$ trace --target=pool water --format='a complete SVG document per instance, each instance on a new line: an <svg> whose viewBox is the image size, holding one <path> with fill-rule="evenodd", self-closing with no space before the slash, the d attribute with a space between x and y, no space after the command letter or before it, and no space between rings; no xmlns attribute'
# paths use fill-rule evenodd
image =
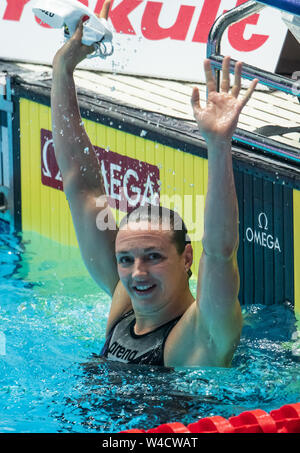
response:
<svg viewBox="0 0 300 453"><path fill-rule="evenodd" d="M180 421L186 425L206 416L221 415L227 418L249 409L261 408L268 412L285 404L300 401L300 343L297 331L300 322L295 319L292 307L288 305L274 306L253 305L243 308L245 323L241 341L230 369L214 368L166 369L155 367L126 365L101 361L93 355L99 353L104 342L104 335L110 300L96 285L87 274L77 249L61 246L36 234L0 235L0 432L35 433L112 433L133 428L149 429L167 422ZM195 291L195 282L191 282L192 290Z"/></svg>

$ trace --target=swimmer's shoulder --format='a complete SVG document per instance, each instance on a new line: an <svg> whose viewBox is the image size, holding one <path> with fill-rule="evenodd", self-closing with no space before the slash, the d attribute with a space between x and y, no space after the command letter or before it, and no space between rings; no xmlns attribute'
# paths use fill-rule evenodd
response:
<svg viewBox="0 0 300 453"><path fill-rule="evenodd" d="M197 302L195 301L186 311L170 332L165 343L164 354L164 362L166 366L174 367L205 366L215 366L215 354L209 333L205 324L197 307Z"/></svg>

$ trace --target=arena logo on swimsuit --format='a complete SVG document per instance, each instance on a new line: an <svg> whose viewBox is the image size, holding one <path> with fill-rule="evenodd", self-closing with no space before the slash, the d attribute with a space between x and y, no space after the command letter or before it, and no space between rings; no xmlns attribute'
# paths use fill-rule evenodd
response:
<svg viewBox="0 0 300 453"><path fill-rule="evenodd" d="M135 359L138 352L137 350L132 350L121 345L116 341L110 346L108 353L111 360L114 356L118 359L126 362L129 361L129 362ZM111 354L112 357L110 357Z"/></svg>
<svg viewBox="0 0 300 453"><path fill-rule="evenodd" d="M94 146L100 164L106 192L109 197L110 206L124 212L128 212L138 206L150 203L157 205L159 204L159 181L160 177L159 168L146 162L141 161L110 151L109 148L105 149ZM54 152L52 132L41 128L41 176L42 184L63 191L63 183ZM88 148L83 150L83 154L89 152ZM83 165L82 173L86 172Z"/></svg>

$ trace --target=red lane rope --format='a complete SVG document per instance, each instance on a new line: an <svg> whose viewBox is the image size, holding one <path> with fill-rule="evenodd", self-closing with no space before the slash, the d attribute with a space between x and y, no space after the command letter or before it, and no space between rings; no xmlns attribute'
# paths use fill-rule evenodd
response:
<svg viewBox="0 0 300 453"><path fill-rule="evenodd" d="M269 413L259 409L242 412L240 415L231 417L228 420L220 416L214 416L201 419L186 426L179 422L167 423L151 429L146 430L142 429L134 429L122 431L120 433L174 433L178 434L191 433L300 433L300 402L293 404L288 404L283 406L279 409L273 410Z"/></svg>

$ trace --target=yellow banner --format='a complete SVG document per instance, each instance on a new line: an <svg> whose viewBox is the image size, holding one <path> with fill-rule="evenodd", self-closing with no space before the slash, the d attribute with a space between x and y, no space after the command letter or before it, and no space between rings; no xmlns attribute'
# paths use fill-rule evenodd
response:
<svg viewBox="0 0 300 453"><path fill-rule="evenodd" d="M105 183L112 198L117 201L117 209L112 209L118 222L126 211L122 203L127 201L129 208L138 203L148 202L157 196L161 205L175 210L184 218L194 249L194 263L193 274L197 273L202 247L201 241L203 233L204 199L207 183L207 160L141 137L136 136L117 129L93 122L89 120L84 120L85 127L91 141L99 154ZM62 181L58 169L53 162L53 147L51 129L51 113L49 107L28 100L20 99L22 200L22 227L24 231L34 231L64 245L78 246L67 201L62 189ZM124 162L126 162L126 171L124 171Z"/></svg>

